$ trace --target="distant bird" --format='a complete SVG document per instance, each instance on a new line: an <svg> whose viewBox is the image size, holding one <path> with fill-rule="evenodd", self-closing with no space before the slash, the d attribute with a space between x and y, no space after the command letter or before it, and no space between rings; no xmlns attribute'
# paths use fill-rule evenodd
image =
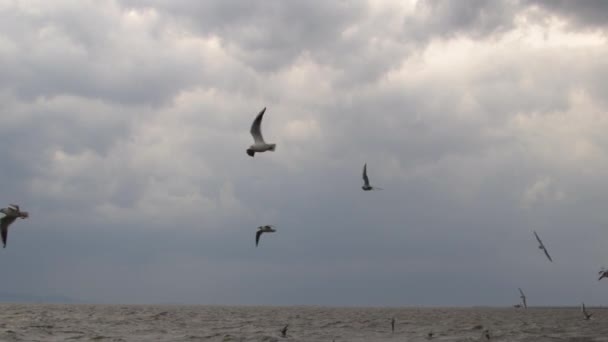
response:
<svg viewBox="0 0 608 342"><path fill-rule="evenodd" d="M523 306L526 310L527 308L527 304L526 297L521 288L518 288L518 289L520 293L520 297L522 301Z"/></svg>
<svg viewBox="0 0 608 342"><path fill-rule="evenodd" d="M598 280L598 281L604 278L608 278L608 270L605 270L603 267L599 273L598 273L600 276Z"/></svg>
<svg viewBox="0 0 608 342"><path fill-rule="evenodd" d="M581 310L584 316L585 321L586 320L589 320L593 314L592 313L588 313L586 310L585 304L583 303L582 302Z"/></svg>
<svg viewBox="0 0 608 342"><path fill-rule="evenodd" d="M395 318L393 317L391 321L391 327L393 333L395 330Z"/></svg>
<svg viewBox="0 0 608 342"><path fill-rule="evenodd" d="M433 332L429 332L427 335L428 339L432 339L433 337Z"/></svg>
<svg viewBox="0 0 608 342"><path fill-rule="evenodd" d="M281 331L282 337L286 337L286 335L289 324L287 324Z"/></svg>
<svg viewBox="0 0 608 342"><path fill-rule="evenodd" d="M8 229L11 224L18 218L24 219L29 217L28 212L20 211L19 205L11 204L6 208L0 208L0 226L3 248L6 248Z"/></svg>
<svg viewBox="0 0 608 342"><path fill-rule="evenodd" d="M262 233L271 233L276 231L273 225L267 225L263 226L259 226L258 229L258 230L256 233L256 247L258 246L259 240Z"/></svg>
<svg viewBox="0 0 608 342"><path fill-rule="evenodd" d="M539 244L539 249L543 250L546 256L549 260L551 263L552 261L552 259L549 254L548 251L541 240L536 232L534 230L534 234Z"/></svg>
<svg viewBox="0 0 608 342"><path fill-rule="evenodd" d="M515 304L514 306L513 304L513 307L518 309L522 307L523 306L519 304Z"/></svg>
<svg viewBox="0 0 608 342"><path fill-rule="evenodd" d="M488 329L486 329L485 331L484 329L483 336L484 338L485 336L486 340L490 340L490 334Z"/></svg>
<svg viewBox="0 0 608 342"><path fill-rule="evenodd" d="M266 108L265 106L262 111L258 114L256 118L253 122L251 127L250 132L254 140L254 144L249 147L246 151L249 156L254 157L255 153L259 153L267 151L275 151L276 144L268 144L264 141L261 130L261 124Z"/></svg>
<svg viewBox="0 0 608 342"><path fill-rule="evenodd" d="M363 178L364 184L361 188L365 191L376 190L382 190L382 188L374 187L371 186L367 174L366 162L364 165L363 172Z"/></svg>

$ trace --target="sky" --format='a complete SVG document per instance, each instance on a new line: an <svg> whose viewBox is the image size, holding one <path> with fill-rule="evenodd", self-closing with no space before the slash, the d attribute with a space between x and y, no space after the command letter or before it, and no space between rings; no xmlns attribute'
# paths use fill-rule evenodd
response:
<svg viewBox="0 0 608 342"><path fill-rule="evenodd" d="M597 271L608 264L608 112L608 2L601 0L340 1L130 0L0 0L0 206L17 203L31 215L11 225L7 248L0 251L1 293L37 296L61 296L91 303L264 305L393 306L509 306L519 302L518 286L526 292L529 305L608 305L608 281L597 282ZM248 130L256 114L266 106L262 130L266 141L277 144L276 151L248 156L244 151L253 142ZM362 192L361 171L366 162L371 183L385 190ZM263 235L258 248L253 241L258 225L275 224L278 232ZM532 231L539 233L555 261L551 264L537 247Z"/></svg>

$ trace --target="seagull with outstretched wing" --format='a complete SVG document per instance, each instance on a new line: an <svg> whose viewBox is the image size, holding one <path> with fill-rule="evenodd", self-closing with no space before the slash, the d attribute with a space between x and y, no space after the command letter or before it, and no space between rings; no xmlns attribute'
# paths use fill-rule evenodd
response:
<svg viewBox="0 0 608 342"><path fill-rule="evenodd" d="M7 239L8 231L9 226L18 218L24 219L29 217L29 213L25 211L21 211L18 205L11 204L6 208L0 208L0 229L1 237L3 245L3 248L6 248Z"/></svg>
<svg viewBox="0 0 608 342"><path fill-rule="evenodd" d="M523 306L526 310L527 308L527 302L526 297L521 288L518 288L518 289L520 293L520 297L522 301Z"/></svg>
<svg viewBox="0 0 608 342"><path fill-rule="evenodd" d="M581 310L583 314L585 320L589 320L593 314L586 311L586 308L584 302L583 302L581 306Z"/></svg>
<svg viewBox="0 0 608 342"><path fill-rule="evenodd" d="M276 231L273 225L267 225L263 226L259 226L258 229L258 230L256 233L256 246L257 248L261 235L264 233L271 233Z"/></svg>
<svg viewBox="0 0 608 342"><path fill-rule="evenodd" d="M265 142L261 130L261 125L264 114L266 110L265 106L258 114L253 122L251 127L250 132L254 140L254 144L249 147L246 151L249 156L254 157L255 153L259 153L267 151L275 151L276 147L276 144L270 144Z"/></svg>
<svg viewBox="0 0 608 342"><path fill-rule="evenodd" d="M363 177L364 184L361 188L365 191L376 190L382 190L382 188L374 187L373 188L370 184L369 178L367 174L367 169L366 162L364 165L362 178Z"/></svg>
<svg viewBox="0 0 608 342"><path fill-rule="evenodd" d="M539 249L543 250L546 256L549 260L551 263L552 261L552 259L550 255L549 254L547 249L538 235L535 231L533 232L539 244Z"/></svg>

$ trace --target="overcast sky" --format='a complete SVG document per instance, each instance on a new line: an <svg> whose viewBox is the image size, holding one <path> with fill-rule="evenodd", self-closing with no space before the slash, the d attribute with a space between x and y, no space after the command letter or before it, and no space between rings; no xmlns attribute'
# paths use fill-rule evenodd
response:
<svg viewBox="0 0 608 342"><path fill-rule="evenodd" d="M530 305L608 305L608 281L597 282L597 271L608 262L608 44L608 2L601 0L340 1L124 0L0 0L0 205L17 202L32 215L11 225L7 248L0 251L1 292L45 296L58 295L98 303L170 303L252 305L513 305L519 301L517 287L524 288ZM263 129L266 140L277 144L277 151L247 156L251 120L266 106ZM362 192L361 169L367 161L370 180L385 191ZM257 249L254 242L256 227L263 224L276 224L278 232L264 235ZM537 230L555 261L547 262L531 231Z"/></svg>

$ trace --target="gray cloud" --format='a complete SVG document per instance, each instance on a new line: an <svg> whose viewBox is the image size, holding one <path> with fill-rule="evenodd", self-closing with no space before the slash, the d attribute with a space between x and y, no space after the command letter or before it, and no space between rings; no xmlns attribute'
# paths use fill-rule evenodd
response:
<svg viewBox="0 0 608 342"><path fill-rule="evenodd" d="M426 41L436 36L445 37L452 37L463 35L478 38L497 33L502 33L512 28L514 16L517 10L516 2L508 0L494 0L490 1L476 0L459 3L447 0L422 0L417 3L414 15L406 19L405 26L413 36Z"/></svg>
<svg viewBox="0 0 608 342"><path fill-rule="evenodd" d="M516 287L524 287L536 305L602 301L593 276L602 263L606 156L606 89L600 79L606 73L604 36L595 32L553 27L528 11L527 4L504 1L459 3L430 1L416 3L340 2L204 2L128 0L7 6L2 11L0 44L3 78L0 82L1 185L3 202L20 202L33 216L13 225L0 264L6 277L5 290L43 295L62 295L98 302L166 302L236 304L419 305L510 305L517 300ZM264 105L268 107L263 130L267 140L278 144L277 151L250 158L243 151L252 142L248 132L253 117ZM538 230L551 249L557 264L548 266L536 247L531 231ZM361 192L361 167L367 161L372 182L387 190L374 193ZM267 223L277 224L279 232L265 236L260 247L254 248L255 227ZM573 250L571 241L589 247ZM514 20L529 15L530 21ZM588 277L591 285L580 285Z"/></svg>
<svg viewBox="0 0 608 342"><path fill-rule="evenodd" d="M523 4L534 5L540 7L567 19L572 23L574 27L585 28L595 28L604 29L608 23L607 15L608 13L608 3L601 0L588 0L578 1L558 0L554 1L542 0L524 0Z"/></svg>

